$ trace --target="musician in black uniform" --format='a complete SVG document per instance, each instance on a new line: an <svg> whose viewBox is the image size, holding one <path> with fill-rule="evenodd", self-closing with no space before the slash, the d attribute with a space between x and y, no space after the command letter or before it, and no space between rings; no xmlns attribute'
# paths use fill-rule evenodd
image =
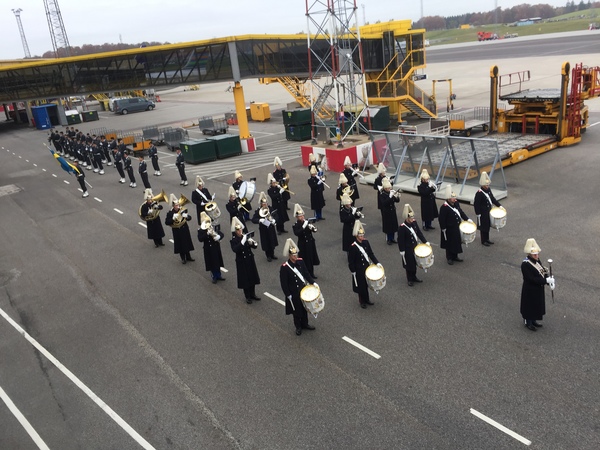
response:
<svg viewBox="0 0 600 450"><path fill-rule="evenodd" d="M313 153L309 153L309 161L308 170L310 174L312 167L313 167L317 170L317 174L322 177L323 173L322 169L320 165L320 161L318 161L316 157Z"/></svg>
<svg viewBox="0 0 600 450"><path fill-rule="evenodd" d="M185 171L185 163L184 156L182 153L180 148L177 148L176 151L177 157L176 155L176 160L175 164L179 172L180 178L181 178L180 185L188 186L188 182L187 177Z"/></svg>
<svg viewBox="0 0 600 450"><path fill-rule="evenodd" d="M315 216L317 220L326 220L322 216L322 209L325 205L324 192L324 183L323 179L319 177L316 167L313 165L310 170L311 177L308 180L308 184L311 190L310 199L311 207L315 212Z"/></svg>
<svg viewBox="0 0 600 450"><path fill-rule="evenodd" d="M453 265L454 262L462 262L463 260L458 255L463 252L462 247L462 243L460 229L460 223L465 220L472 222L461 208L456 195L452 190L452 185L446 186L446 202L441 206L438 218L441 230L441 240L440 247L446 250L446 258L449 265Z"/></svg>
<svg viewBox="0 0 600 450"><path fill-rule="evenodd" d="M142 154L138 157L139 161L139 166L138 170L141 178L146 189L150 189L151 187L150 183L149 182L147 170L147 165Z"/></svg>
<svg viewBox="0 0 600 450"><path fill-rule="evenodd" d="M421 216L423 224L423 230L427 231L436 229L432 225L432 221L438 217L438 209L435 194L437 190L436 184L431 181L427 170L423 168L421 175L421 182L417 188L421 199Z"/></svg>
<svg viewBox="0 0 600 450"><path fill-rule="evenodd" d="M127 173L130 180L130 187L133 188L137 187L136 180L135 178L131 159L128 152L126 151L123 155L123 163L124 169Z"/></svg>
<svg viewBox="0 0 600 450"><path fill-rule="evenodd" d="M244 216L244 207L241 203L233 187L230 185L228 194L229 198L226 208L229 214L229 221L231 222L234 218L238 218L243 228L243 234L248 232L245 221ZM233 229L231 234L234 234Z"/></svg>
<svg viewBox="0 0 600 450"><path fill-rule="evenodd" d="M174 247L174 253L180 255L181 261L184 265L189 261L194 261L190 253L194 248L189 229L188 222L193 217L185 210L181 210L179 201L172 193L170 196L170 201L172 205L172 209L167 214L164 223L172 228Z"/></svg>
<svg viewBox="0 0 600 450"><path fill-rule="evenodd" d="M380 197L379 195L382 189L382 187L383 179L386 178L386 168L384 164L380 163L377 168L377 171L378 175L375 180L373 186L373 187L377 192L377 205L378 209L381 209L380 201Z"/></svg>
<svg viewBox="0 0 600 450"><path fill-rule="evenodd" d="M365 232L361 222L357 220L354 226L353 234L356 238L350 247L348 254L348 266L352 276L352 287L354 292L358 294L358 297L361 308L365 309L369 305L375 304L369 300L369 286L367 281L365 272L371 263L376 264L381 267L371 248L370 243L365 238Z"/></svg>
<svg viewBox="0 0 600 450"><path fill-rule="evenodd" d="M154 176L161 176L160 165L159 167L158 158L158 151L156 145L152 143L149 149L149 156L151 159L152 164L154 171Z"/></svg>
<svg viewBox="0 0 600 450"><path fill-rule="evenodd" d="M358 182L357 184L355 177L359 176L358 171L355 170L349 156L346 156L344 162L344 168L343 173L347 180L347 182L350 187L352 191L351 200L352 198L352 205L354 206L356 200L360 198L358 187ZM358 164L355 166L358 167Z"/></svg>
<svg viewBox="0 0 600 450"><path fill-rule="evenodd" d="M490 212L493 206L494 206L504 209L498 200L494 196L490 187L491 181L485 170L480 177L480 188L475 195L474 200L474 208L477 219L478 228L480 231L482 245L487 246L494 244L489 238L489 233L491 225Z"/></svg>
<svg viewBox="0 0 600 450"><path fill-rule="evenodd" d="M191 201L196 205L197 217L198 222L200 222L200 214L204 211L207 204L213 200L208 190L204 187L204 183L201 177L198 174L196 177L196 189L192 192Z"/></svg>
<svg viewBox="0 0 600 450"><path fill-rule="evenodd" d="M286 188L282 194L283 201L285 205L285 209L289 210L288 202L291 197L289 190L289 176L286 171L282 166L282 163L279 157L275 157L274 161L274 165L275 169L272 174L275 179L279 185Z"/></svg>
<svg viewBox="0 0 600 450"><path fill-rule="evenodd" d="M295 204L294 210L294 214L297 220L293 227L293 231L298 240L298 245L299 251L298 255L304 262L309 273L313 279L317 279L314 273L314 266L317 266L321 263L317 251L315 237L312 235L317 232L317 228L305 218L305 214L299 204Z"/></svg>
<svg viewBox="0 0 600 450"><path fill-rule="evenodd" d="M525 326L531 331L535 331L543 325L536 320L542 320L545 313L545 285L548 284L553 291L555 287L555 281L554 277L550 275L549 270L542 265L539 260L539 253L541 250L535 240L535 239L531 238L526 241L524 249L527 256L521 264L521 268L523 279L523 283L521 292L520 311L525 322Z"/></svg>
<svg viewBox="0 0 600 450"><path fill-rule="evenodd" d="M221 250L220 243L224 236L224 234L213 227L210 217L205 212L201 212L200 219L200 227L198 230L198 240L203 243L204 258L206 269L207 271L211 272L212 283L215 284L219 281L225 281L221 272L221 268L224 264Z"/></svg>
<svg viewBox="0 0 600 450"><path fill-rule="evenodd" d="M74 173L78 181L83 192L83 193L82 197L85 198L89 196L85 182L85 175L84 171L79 164L78 160L74 160L73 164L74 168Z"/></svg>
<svg viewBox="0 0 600 450"><path fill-rule="evenodd" d="M240 194L240 188L244 182L242 174L236 170L234 175L235 181L231 184L241 202L244 198L244 196ZM252 211L252 206L250 202L250 199L246 199L242 209L241 208L244 219L244 221L250 220L250 211Z"/></svg>
<svg viewBox="0 0 600 450"><path fill-rule="evenodd" d="M259 230L261 249L264 251L268 261L270 262L274 259L279 259L275 255L275 249L278 245L278 241L276 229L276 220L273 216L275 213L273 209L269 207L265 193L261 191L259 198L259 206L255 211L252 220L252 222L259 225Z"/></svg>
<svg viewBox="0 0 600 450"><path fill-rule="evenodd" d="M236 255L237 285L239 289L243 289L247 304L251 304L253 300L258 301L262 299L255 294L255 286L260 284L260 279L252 250L258 247L256 241L246 234L242 233L244 225L238 219L234 217L231 228L234 237L230 241L232 250Z"/></svg>
<svg viewBox="0 0 600 450"><path fill-rule="evenodd" d="M398 245L402 260L403 266L406 272L407 280L409 286L413 286L414 282L423 282L416 276L417 266L414 250L420 241L425 244L430 245L426 240L416 221L412 208L409 204L405 204L403 212L404 222L398 227Z"/></svg>
<svg viewBox="0 0 600 450"><path fill-rule="evenodd" d="M353 231L356 220L365 216L358 210L358 208L351 205L351 198L347 195L342 195L341 201L342 205L340 209L340 220L343 224L342 241L342 248L344 252L348 252L352 243L354 240Z"/></svg>
<svg viewBox="0 0 600 450"><path fill-rule="evenodd" d="M345 193L349 195L351 193L353 194L349 185L348 180L345 175L344 173L341 173L339 177L339 184L336 191L336 199L341 202L340 203L340 207L342 206L341 199L342 197ZM354 202L352 201L351 205L354 206ZM350 195L351 201L352 199L352 195Z"/></svg>
<svg viewBox="0 0 600 450"><path fill-rule="evenodd" d="M284 248L284 254L288 259L280 268L280 284L285 297L285 309L286 315L292 314L296 331L296 335L301 335L302 329L313 330L316 328L308 323L308 315L301 298L300 293L306 284L316 284L306 267L304 261L298 257L298 249L292 239L288 239Z"/></svg>
<svg viewBox="0 0 600 450"><path fill-rule="evenodd" d="M399 203L400 199L400 193L397 191L392 191L392 186L390 181L386 177L382 182L382 188L379 194L379 201L382 220L382 230L386 235L387 244L390 245L397 243L395 236L398 230L398 223L396 207L396 203Z"/></svg>
<svg viewBox="0 0 600 450"><path fill-rule="evenodd" d="M284 223L289 221L289 217L287 212L286 205L283 199L283 194L286 193L285 189L278 184L276 179L269 173L268 180L270 186L267 193L271 199L272 208L276 213L276 227L278 235L289 232L284 228Z"/></svg>
<svg viewBox="0 0 600 450"><path fill-rule="evenodd" d="M94 172L101 175L105 173L102 160L103 160L104 156L103 150L99 142L93 141L91 147L92 156L94 161Z"/></svg>
<svg viewBox="0 0 600 450"><path fill-rule="evenodd" d="M163 206L156 201L153 200L153 194L151 189L146 189L144 195L145 203L142 204L140 208L140 215L143 220L145 220L147 229L147 238L153 240L156 248L165 245L162 239L165 235L159 215L159 211L163 209Z"/></svg>

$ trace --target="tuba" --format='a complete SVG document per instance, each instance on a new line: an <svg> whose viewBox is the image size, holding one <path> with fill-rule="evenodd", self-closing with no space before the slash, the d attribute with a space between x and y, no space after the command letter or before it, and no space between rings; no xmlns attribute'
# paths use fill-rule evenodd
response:
<svg viewBox="0 0 600 450"><path fill-rule="evenodd" d="M342 189L342 193L348 195L350 198L354 194L354 190L348 185Z"/></svg>
<svg viewBox="0 0 600 450"><path fill-rule="evenodd" d="M259 209L259 216L262 218L266 219L273 224L277 223L276 222L273 218L270 211L268 207L263 207Z"/></svg>
<svg viewBox="0 0 600 450"><path fill-rule="evenodd" d="M168 202L169 200L167 195L163 189L160 193L153 197L152 198L152 208L148 212L147 216L142 216L142 208L146 202L142 203L139 208L138 213L141 219L145 221L149 221L154 220L158 217L160 213L160 209L153 207L160 202Z"/></svg>
<svg viewBox="0 0 600 450"><path fill-rule="evenodd" d="M182 215L188 213L187 209L182 209L184 205L185 205L191 202L181 193L178 202L180 208L179 212L173 215L173 224L170 226L173 228L179 228L183 226L187 221Z"/></svg>

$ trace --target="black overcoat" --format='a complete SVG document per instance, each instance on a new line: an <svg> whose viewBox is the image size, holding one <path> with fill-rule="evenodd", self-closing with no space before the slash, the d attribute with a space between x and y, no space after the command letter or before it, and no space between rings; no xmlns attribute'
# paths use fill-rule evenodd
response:
<svg viewBox="0 0 600 450"><path fill-rule="evenodd" d="M340 209L340 220L343 224L342 239L342 247L343 251L347 252L350 248L350 246L354 240L354 236L352 234L355 222L357 218L356 214L352 214L352 209L342 206Z"/></svg>
<svg viewBox="0 0 600 450"><path fill-rule="evenodd" d="M146 222L148 239L162 239L165 235L159 215L157 218L153 220L147 220ZM148 205L148 203L144 203L141 207L141 217L147 217L151 211L153 205ZM163 209L163 205L157 205L158 209L161 210Z"/></svg>
<svg viewBox="0 0 600 450"><path fill-rule="evenodd" d="M468 217L460 207L458 200L452 207L458 211L459 215L458 216L447 201L440 208L439 216L438 218L441 230L441 239L440 247L456 254L463 252L461 242L461 237L459 225L464 220L468 220ZM446 230L446 237L444 237L444 233L442 230Z"/></svg>
<svg viewBox="0 0 600 450"><path fill-rule="evenodd" d="M268 189L267 193L271 199L272 209L277 211L277 222L282 225L290 220L287 213L287 209L285 201L282 194L280 192L280 186L273 187L273 186Z"/></svg>
<svg viewBox="0 0 600 450"><path fill-rule="evenodd" d="M230 241L232 250L236 254L237 286L240 289L245 289L254 287L256 285L260 284L260 279L251 246L247 240L245 244L241 244L242 238L241 236L234 236Z"/></svg>
<svg viewBox="0 0 600 450"><path fill-rule="evenodd" d="M198 223L200 223L200 216L201 212L205 211L205 205L213 200L209 192L206 188L199 189L197 188L192 192L191 201L196 205L197 219Z"/></svg>
<svg viewBox="0 0 600 450"><path fill-rule="evenodd" d="M172 228L173 237L174 245L174 254L183 254L188 253L194 250L193 242L192 241L188 224L189 218L181 227L177 228ZM165 224L169 226L173 225L173 215L176 213L171 209L167 214L165 220ZM182 211L180 208L180 212Z"/></svg>
<svg viewBox="0 0 600 450"><path fill-rule="evenodd" d="M198 241L203 242L204 262L205 260L206 271L213 271L220 270L220 268L224 266L220 243L224 236L223 232L216 232L220 239L216 241L213 236L209 235L207 230L200 228L198 231Z"/></svg>
<svg viewBox="0 0 600 450"><path fill-rule="evenodd" d="M380 195L379 194L383 190L379 188L382 186L383 178L385 178L385 176L380 176L380 174L379 173L374 182L373 187L377 192L377 209L381 209L380 199Z"/></svg>
<svg viewBox="0 0 600 450"><path fill-rule="evenodd" d="M274 179L278 182L280 186L286 184L286 180L285 180L287 173L285 169L281 168L282 169L275 170L272 174ZM285 202L289 201L291 197L290 193L286 190L282 195L283 201Z"/></svg>
<svg viewBox="0 0 600 450"><path fill-rule="evenodd" d="M310 275L303 260L299 257L295 264L288 260L280 266L280 284L285 297L285 309L286 315L293 314L305 315L306 311L303 304L300 296L300 292L305 285L292 269L291 267L295 267L300 273L306 283L313 284L314 280ZM288 297L291 295L292 298L291 303Z"/></svg>
<svg viewBox="0 0 600 450"><path fill-rule="evenodd" d="M267 254L272 253L278 245L278 241L276 229L276 225L271 222L268 227L259 222L261 218L259 214L259 209L256 209L252 218L252 222L259 225L259 230L261 249ZM271 213L273 212L271 208L269 208Z"/></svg>
<svg viewBox="0 0 600 450"><path fill-rule="evenodd" d="M358 293L364 302L369 299L369 285L366 279L365 271L371 263L365 259L363 253L359 250L358 246L361 246L366 252L367 256L371 259L372 263L377 264L378 261L374 254L368 241L365 239L360 244L355 240L350 247L348 254L348 266L351 273L355 273L356 279L356 283L353 276L352 279L352 284L353 292Z"/></svg>
<svg viewBox="0 0 600 450"><path fill-rule="evenodd" d="M308 180L308 184L311 190L310 199L311 209L316 211L321 210L325 206L324 191L324 184L322 183L319 184L319 179L315 176L311 176Z"/></svg>
<svg viewBox="0 0 600 450"><path fill-rule="evenodd" d="M230 225L232 220L235 216L240 220L243 225L243 232L246 233L248 232L245 221L244 216L244 209L242 208L238 209L240 202L237 198L233 201L229 201L226 205L226 210L228 211L230 218L229 223ZM246 204L245 206L246 208L250 205Z"/></svg>
<svg viewBox="0 0 600 450"><path fill-rule="evenodd" d="M381 209L382 221L382 231L387 234L396 232L398 228L398 221L397 216L396 205L400 200L397 195L390 198L389 192L382 190L379 196Z"/></svg>
<svg viewBox="0 0 600 450"><path fill-rule="evenodd" d="M491 222L489 212L493 206L500 207L501 205L495 198L490 188L487 190L480 188L475 195L474 200L474 206L475 214L480 216L478 222L478 229L485 232L489 232L491 226ZM487 194L487 198L485 194Z"/></svg>
<svg viewBox="0 0 600 450"><path fill-rule="evenodd" d="M314 266L320 265L320 260L317 252L316 243L313 234L308 225L303 225L308 223L306 220L302 222L297 221L293 226L293 231L298 240L299 257L303 260L310 274L314 274Z"/></svg>
<svg viewBox="0 0 600 450"><path fill-rule="evenodd" d="M547 275L540 263L528 256L521 264L521 269L523 277L523 283L521 293L520 313L525 320L542 320L545 313L545 288Z"/></svg>
<svg viewBox="0 0 600 450"><path fill-rule="evenodd" d="M435 185L432 186L427 182L422 181L418 187L418 192L420 196L421 211L421 215L422 221L431 221L438 217L438 209L436 201L435 193L437 189Z"/></svg>
<svg viewBox="0 0 600 450"><path fill-rule="evenodd" d="M356 183L355 177L359 175L352 175L353 171L349 168L345 168L343 172L342 172L346 177L348 181L348 184L354 191L351 197L354 203L354 201L360 198L357 182Z"/></svg>
<svg viewBox="0 0 600 450"><path fill-rule="evenodd" d="M419 240L423 243L427 242L427 241L418 225L416 221L409 224L405 220L398 228L398 246L400 252L405 252L403 263L403 267L410 272L414 272L417 270L416 257L415 259L414 249L419 243L409 228L412 228Z"/></svg>

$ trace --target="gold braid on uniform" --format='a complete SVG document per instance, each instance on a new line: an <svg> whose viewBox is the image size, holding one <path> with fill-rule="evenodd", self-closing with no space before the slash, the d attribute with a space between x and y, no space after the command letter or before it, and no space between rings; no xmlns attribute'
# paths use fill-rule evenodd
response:
<svg viewBox="0 0 600 450"><path fill-rule="evenodd" d="M544 277L548 274L548 269L543 266L539 261L535 262L535 263L528 258L526 258L526 261L530 263L540 274L543 278Z"/></svg>

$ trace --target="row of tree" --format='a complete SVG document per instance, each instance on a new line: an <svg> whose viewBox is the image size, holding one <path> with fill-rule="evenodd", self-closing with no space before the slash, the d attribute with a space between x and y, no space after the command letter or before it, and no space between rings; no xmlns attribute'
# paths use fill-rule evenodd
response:
<svg viewBox="0 0 600 450"><path fill-rule="evenodd" d="M568 1L565 7L556 7L546 4L539 4L535 5L523 4L507 9L498 8L487 12L471 13L455 16L446 17L436 16L427 16L418 21L413 24L413 28L424 28L430 31L435 30L454 29L464 25L478 26L501 23L510 24L525 19L536 17L544 19L548 19L565 14L578 11L583 11L592 8L600 8L600 1L596 1L592 2L589 0L585 3L581 0L578 5L573 1Z"/></svg>
<svg viewBox="0 0 600 450"><path fill-rule="evenodd" d="M62 48L58 49L58 57L76 56L99 53L123 50L148 46L168 44L168 42L163 43L157 42L146 42L139 44L130 44L120 43L116 44L106 43L99 45L86 44L80 47L78 46L70 47L70 51L68 54L66 49ZM42 56L42 58L55 58L56 56L54 51L47 51ZM33 58L39 58L37 55Z"/></svg>

